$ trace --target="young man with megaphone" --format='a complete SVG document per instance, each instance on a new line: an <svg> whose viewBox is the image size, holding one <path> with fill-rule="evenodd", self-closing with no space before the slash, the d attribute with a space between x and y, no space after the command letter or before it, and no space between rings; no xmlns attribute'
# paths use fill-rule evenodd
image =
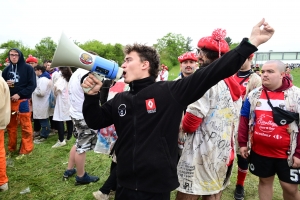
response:
<svg viewBox="0 0 300 200"><path fill-rule="evenodd" d="M250 38L244 38L238 47L227 53L216 61L211 63L209 67L201 68L188 77L177 81L171 81L155 82L158 73L159 61L159 56L157 52L154 48L148 46L136 44L125 46L125 52L126 56L122 65L125 82L129 84L130 91L117 94L113 99L100 106L98 94L102 84L94 75L90 74L85 80L82 85L83 89L91 88L85 95L85 100L83 104L83 112L84 118L88 126L93 129L99 129L114 124L118 135L118 139L115 145L115 150L118 164L117 169L118 186L115 199L170 199L170 192L179 186L176 167L177 163L178 150L177 146L178 134L178 130L183 111L187 106L203 96L207 90L220 81L232 75L238 71L240 67L251 54L256 51L258 46L271 38L275 30L263 19L256 25L253 28Z"/></svg>

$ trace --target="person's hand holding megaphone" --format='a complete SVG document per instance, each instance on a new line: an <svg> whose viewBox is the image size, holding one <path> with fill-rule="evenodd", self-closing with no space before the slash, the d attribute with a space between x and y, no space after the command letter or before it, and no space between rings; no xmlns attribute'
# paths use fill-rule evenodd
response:
<svg viewBox="0 0 300 200"><path fill-rule="evenodd" d="M89 74L85 80L83 81L82 85L81 85L83 89L91 89L85 94L94 95L98 94L98 93L103 84L102 81L101 81L94 76L93 74L89 73Z"/></svg>

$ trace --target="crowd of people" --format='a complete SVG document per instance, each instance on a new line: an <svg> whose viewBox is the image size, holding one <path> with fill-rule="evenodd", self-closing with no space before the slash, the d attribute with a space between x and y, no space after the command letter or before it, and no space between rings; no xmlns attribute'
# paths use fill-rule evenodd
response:
<svg viewBox="0 0 300 200"><path fill-rule="evenodd" d="M51 148L63 147L74 134L77 143L71 148L67 169L61 174L65 180L76 174L75 186L99 181L99 177L87 174L84 169L86 152L95 148L99 131L108 127L116 132L117 140L111 148L112 161L110 175L101 188L93 194L96 199L109 199L110 190L115 190L115 199L149 199L158 200L170 199L170 191L177 190L176 200L192 199L220 200L223 191L229 184L235 159L238 166L236 186L233 196L237 200L242 200L245 196L244 184L248 170L259 178L258 192L260 199L272 199L274 176L278 176L285 200L300 199L300 194L298 190L300 161L300 137L299 135L300 89L292 84L293 79L287 66L280 61L267 61L257 73L251 66L253 56L258 46L268 41L274 33L274 29L263 19L253 27L250 38L244 38L238 47L231 51L225 39L226 30L216 29L211 36L203 37L199 40L196 53L188 52L178 56L181 73L174 81L167 81L168 67L160 64L159 55L153 47L139 44L128 45L124 47L123 79L116 83L110 80L100 81L91 73L81 82L82 76L89 72L79 68L72 74L70 67L51 68L51 61L46 61L44 66L37 65L37 59L31 55L26 61L19 49L10 49L8 57L9 64L2 73L0 92L5 98L4 104L0 103L0 191L8 190L8 184L5 165L4 131L6 128L9 137L7 157L16 149L17 126L19 121L22 131L21 145L17 159L21 159L32 152L34 145L41 145L52 134L58 133L58 141ZM34 122L33 131L31 119L32 113ZM81 88L92 88L86 92ZM67 131L63 130L66 123Z"/></svg>

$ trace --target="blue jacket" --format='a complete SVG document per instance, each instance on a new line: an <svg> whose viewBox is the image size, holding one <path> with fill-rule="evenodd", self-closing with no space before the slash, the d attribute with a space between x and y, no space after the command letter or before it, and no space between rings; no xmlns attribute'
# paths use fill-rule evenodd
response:
<svg viewBox="0 0 300 200"><path fill-rule="evenodd" d="M9 51L13 50L17 51L19 54L19 59L17 63L18 64L12 64L10 60L10 62L11 64L4 69L2 73L2 76L6 82L8 80L15 80L14 87L10 87L10 95L12 96L16 94L20 95L20 99L27 99L31 98L31 96L36 87L36 75L32 67L29 65L25 63L24 57L22 53L19 49L13 48ZM8 54L9 61L10 59L9 55Z"/></svg>

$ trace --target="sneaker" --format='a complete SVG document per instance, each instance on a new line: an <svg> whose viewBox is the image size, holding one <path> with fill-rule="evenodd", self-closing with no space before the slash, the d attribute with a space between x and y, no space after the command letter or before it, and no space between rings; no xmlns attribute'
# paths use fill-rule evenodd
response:
<svg viewBox="0 0 300 200"><path fill-rule="evenodd" d="M237 200L243 200L245 195L244 187L240 185L236 185L236 188L234 192L234 199Z"/></svg>
<svg viewBox="0 0 300 200"><path fill-rule="evenodd" d="M31 151L29 154L21 154L15 158L17 159L15 160L20 160L27 156L31 155Z"/></svg>
<svg viewBox="0 0 300 200"><path fill-rule="evenodd" d="M8 190L8 183L6 183L0 186L0 192L2 192Z"/></svg>
<svg viewBox="0 0 300 200"><path fill-rule="evenodd" d="M85 173L83 177L80 177L76 176L76 180L75 185L81 185L88 184L92 182L97 182L99 179L99 177L95 176L88 175L85 171Z"/></svg>
<svg viewBox="0 0 300 200"><path fill-rule="evenodd" d="M61 142L58 140L56 144L51 147L54 148L58 148L59 147L67 145L66 144L65 140L64 140Z"/></svg>
<svg viewBox="0 0 300 200"><path fill-rule="evenodd" d="M109 195L105 194L104 195L101 191L97 190L99 191L93 192L93 196L94 196L96 200L109 200Z"/></svg>
<svg viewBox="0 0 300 200"><path fill-rule="evenodd" d="M34 130L33 135L34 138L40 136L40 132L39 131L35 131Z"/></svg>
<svg viewBox="0 0 300 200"><path fill-rule="evenodd" d="M67 179L75 174L76 174L76 170L74 167L73 169L67 170L64 172L63 176L63 180L67 180Z"/></svg>
<svg viewBox="0 0 300 200"><path fill-rule="evenodd" d="M42 138L42 137L39 139L35 139L34 142L35 144L39 144L47 140L47 138Z"/></svg>
<svg viewBox="0 0 300 200"><path fill-rule="evenodd" d="M35 137L34 140L38 140L42 138L39 134L38 136Z"/></svg>

